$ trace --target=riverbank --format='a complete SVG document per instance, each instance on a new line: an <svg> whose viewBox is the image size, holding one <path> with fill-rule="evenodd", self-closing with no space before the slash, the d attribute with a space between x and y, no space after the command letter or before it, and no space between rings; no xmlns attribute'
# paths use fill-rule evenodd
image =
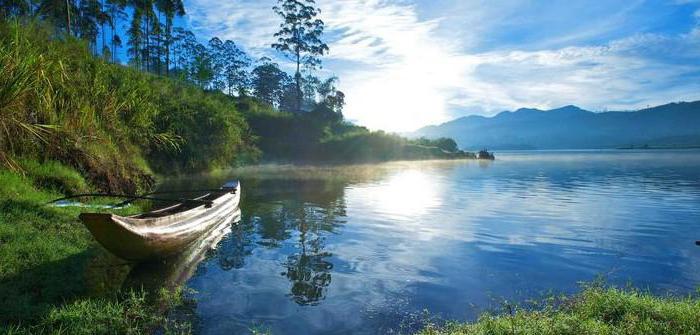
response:
<svg viewBox="0 0 700 335"><path fill-rule="evenodd" d="M443 326L430 325L418 333L421 335L466 335L489 334L495 335L530 334L546 335L585 334L596 335L619 334L691 335L700 333L700 300L697 295L690 297L658 297L638 290L610 288L595 285L587 287L580 293L569 297L555 298L545 302L544 306L531 310L524 310L510 306L504 306L505 311L495 314L487 314L480 317L478 321L471 323L449 323Z"/></svg>
<svg viewBox="0 0 700 335"><path fill-rule="evenodd" d="M0 237L0 325L0 333L21 334L42 334L65 333L69 334L130 333L143 333L159 328L166 328L170 330L187 329L186 325L169 323L156 306L164 304L175 305L180 302L181 293L153 292L125 290L110 285L115 279L129 272L128 266L106 268L95 264L95 259L112 257L96 244L89 233L77 219L80 209L68 207L63 208L49 207L44 204L64 194L87 191L93 188L77 171L55 162L48 162L42 165L29 161L19 161L25 175L0 169ZM120 214L130 214L139 208L123 209Z"/></svg>
<svg viewBox="0 0 700 335"><path fill-rule="evenodd" d="M92 265L97 257L108 257L77 220L79 209L45 207L44 203L63 194L89 191L95 188L75 170L55 162L38 163L19 159L25 175L0 169L0 183L5 186L0 191L0 259L3 265L0 270L0 333L55 333L61 331L74 334L127 333L147 333L165 327L169 333L189 333L191 325L170 320L156 308L164 299L173 305L182 303L180 295L161 295L156 292L122 290L109 284L127 272L129 268L116 268L106 273ZM659 297L640 292L592 287L577 295L554 299L535 311L515 308L510 312L482 316L478 322L466 324L452 323L441 327L433 326L427 328L420 334L614 334L618 333L695 334L700 328L700 302L697 298ZM276 178L286 175L295 179L318 178L374 179L372 165L355 165L339 175L337 168L328 167L316 168L309 166L300 169L290 166L245 167L236 171L242 176ZM400 169L416 164L429 166L430 162L395 162L380 165L379 170ZM457 164L443 161L441 167ZM122 214L141 210L133 207Z"/></svg>

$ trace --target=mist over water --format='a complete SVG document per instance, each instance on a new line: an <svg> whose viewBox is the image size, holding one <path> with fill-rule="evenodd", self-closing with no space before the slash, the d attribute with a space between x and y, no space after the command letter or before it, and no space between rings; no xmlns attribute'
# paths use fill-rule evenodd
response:
<svg viewBox="0 0 700 335"><path fill-rule="evenodd" d="M206 259L186 285L195 290L197 328L202 334L245 333L250 329L269 330L274 334L379 333L406 331L419 326L423 309L428 309L434 318L469 320L505 301L521 302L550 292L570 293L578 290L577 282L594 280L600 274L613 284L630 284L659 293L688 294L700 285L700 248L693 243L700 238L700 151L579 151L575 152L520 152L498 153L496 162L467 161L400 163L345 168L297 169L289 167L249 169L202 179L172 182L215 185L228 178L240 177L243 188L242 220Z"/></svg>

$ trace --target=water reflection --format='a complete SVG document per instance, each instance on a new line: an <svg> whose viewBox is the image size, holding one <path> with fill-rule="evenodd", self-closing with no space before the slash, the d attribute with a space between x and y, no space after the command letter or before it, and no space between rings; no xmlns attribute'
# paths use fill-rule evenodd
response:
<svg viewBox="0 0 700 335"><path fill-rule="evenodd" d="M577 282L594 279L598 274L608 274L610 282L624 285L629 281L657 292L691 293L700 281L700 250L692 244L700 227L700 152L662 153L606 153L544 153L527 155L500 153L496 162L443 162L389 165L380 167L384 175L358 179L350 170L338 171L339 179L327 170L321 175L286 178L268 171L266 177L253 175L244 178L243 217L187 284L196 290L199 331L204 334L245 333L256 324L277 334L384 333L401 330L408 334L421 323L410 321L410 329L399 329L425 309L449 319L473 319L482 310L498 306L502 299L523 301L548 291L567 292L577 290Z"/></svg>
<svg viewBox="0 0 700 335"><path fill-rule="evenodd" d="M239 225L234 226L228 238L229 239L228 243L222 244L216 252L217 254L216 260L221 269L228 271L229 270L242 268L245 264L245 257L252 255L253 242L249 225Z"/></svg>
<svg viewBox="0 0 700 335"><path fill-rule="evenodd" d="M437 176L431 176L427 171L417 170L405 170L396 173L383 182L378 183L369 187L363 186L364 199L373 211L398 219L404 219L415 220L417 217L426 213L432 208L438 207L441 201L440 198L439 186L434 179Z"/></svg>
<svg viewBox="0 0 700 335"><path fill-rule="evenodd" d="M184 284L196 271L200 262L212 254L213 249L218 245L221 240L232 232L232 226L237 227L242 213L238 210L217 226L212 228L196 240L181 252L165 259L154 261L138 263L127 262L116 257L103 250L98 253L88 265L86 277L88 287L90 292L97 295L115 291L120 288L142 290L140 289L156 292L162 288L173 289Z"/></svg>
<svg viewBox="0 0 700 335"><path fill-rule="evenodd" d="M244 210L255 214L247 217L242 224L234 228L233 232L217 251L217 261L221 269L225 271L242 268L245 264L246 257L251 255L255 245L271 249L284 247L283 243L288 243L288 255L283 263L284 270L279 273L290 282L288 297L300 305L313 305L324 299L326 290L332 281L331 271L334 265L328 260L333 254L325 250L325 233L332 233L336 227L345 222L341 219L345 214L342 183L334 185L321 181L287 181L251 180L247 188L260 190L249 192L245 196Z"/></svg>

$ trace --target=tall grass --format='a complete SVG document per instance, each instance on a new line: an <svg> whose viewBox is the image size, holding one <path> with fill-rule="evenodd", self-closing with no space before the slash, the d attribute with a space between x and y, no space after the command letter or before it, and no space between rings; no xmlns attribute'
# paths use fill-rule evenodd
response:
<svg viewBox="0 0 700 335"><path fill-rule="evenodd" d="M199 171L232 163L244 156L254 158L255 149L245 121L236 110L234 102L212 93L206 93L187 84L148 74L129 68L108 63L93 55L84 41L54 36L54 32L40 22L0 21L0 135L0 165L11 170L25 172L15 158L25 156L33 159L58 161L75 167L100 189L117 192L135 192L152 184L150 167L154 166L166 175L174 170Z"/></svg>

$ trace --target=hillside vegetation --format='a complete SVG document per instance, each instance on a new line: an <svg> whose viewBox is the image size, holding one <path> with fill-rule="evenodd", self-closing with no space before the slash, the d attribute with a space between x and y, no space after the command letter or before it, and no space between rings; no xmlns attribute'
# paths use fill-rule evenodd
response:
<svg viewBox="0 0 700 335"><path fill-rule="evenodd" d="M51 29L38 23L26 24L1 22L0 29L0 127L4 132L0 140L0 160L3 165L13 170L19 170L14 157L29 157L43 161L54 160L75 167L100 189L116 192L134 192L153 185L152 171L167 174L177 171L199 171L230 164L238 157L256 158L257 153L248 127L242 116L229 101L214 94L208 94L192 86L106 62L92 55L86 44L73 38L61 39L55 38Z"/></svg>
<svg viewBox="0 0 700 335"><path fill-rule="evenodd" d="M378 161L394 159L418 159L452 157L427 143L416 145L401 137L367 130L344 122L341 115L320 104L310 112L300 114L280 111L254 98L239 98L226 95L219 91L205 91L190 83L142 72L131 68L109 63L93 55L86 43L71 37L58 37L51 28L40 23L0 22L0 125L3 135L0 139L0 163L8 169L19 171L16 157L27 157L41 161L54 160L76 168L101 190L132 193L150 187L154 181L151 173L168 174L206 171L210 169L257 162L261 157L269 161L301 161L324 162Z"/></svg>

